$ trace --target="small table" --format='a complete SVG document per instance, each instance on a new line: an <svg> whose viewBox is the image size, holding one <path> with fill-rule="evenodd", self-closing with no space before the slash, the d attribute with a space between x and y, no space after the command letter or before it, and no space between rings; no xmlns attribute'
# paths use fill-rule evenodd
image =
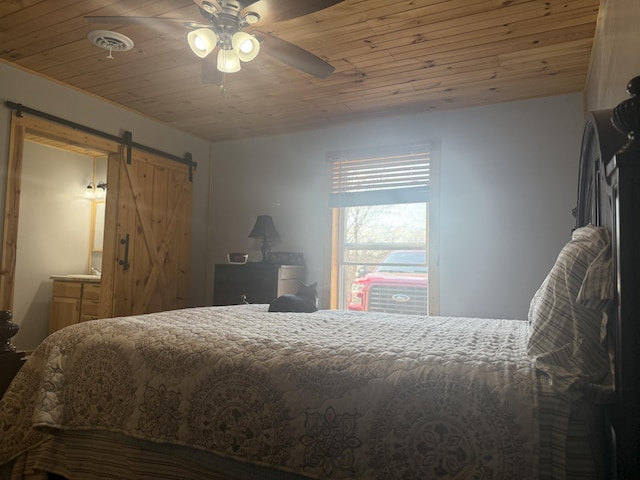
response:
<svg viewBox="0 0 640 480"><path fill-rule="evenodd" d="M25 360L25 353L17 351L15 346L11 342L11 338L17 334L19 330L19 326L11 321L12 317L12 312L8 310L0 310L0 398L3 396L9 385L22 366Z"/></svg>

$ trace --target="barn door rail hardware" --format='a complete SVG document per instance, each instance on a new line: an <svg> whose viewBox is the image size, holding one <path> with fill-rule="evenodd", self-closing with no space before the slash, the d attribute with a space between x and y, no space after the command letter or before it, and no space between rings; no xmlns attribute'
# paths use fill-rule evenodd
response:
<svg viewBox="0 0 640 480"><path fill-rule="evenodd" d="M187 152L184 158L141 144L132 141L132 133L128 131L121 137L114 135L53 115L10 101L4 102L8 108L16 111L17 116L22 117L24 113L31 115L81 131L99 137L108 139L126 146L128 151L127 155L130 156L131 149L134 148L166 158L189 166L189 178L192 182L192 171L196 169L197 163L193 162L191 153Z"/></svg>

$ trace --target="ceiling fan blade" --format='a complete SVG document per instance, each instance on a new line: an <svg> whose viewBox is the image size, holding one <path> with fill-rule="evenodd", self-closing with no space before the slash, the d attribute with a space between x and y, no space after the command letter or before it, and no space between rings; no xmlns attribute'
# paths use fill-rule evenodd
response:
<svg viewBox="0 0 640 480"><path fill-rule="evenodd" d="M91 23L111 24L120 25L134 25L163 26L172 25L189 28L209 27L209 24L202 23L183 19L160 17L126 16L85 16L84 18Z"/></svg>
<svg viewBox="0 0 640 480"><path fill-rule="evenodd" d="M335 71L334 67L315 55L291 43L274 36L260 32L254 32L262 41L261 51L281 62L308 74L321 78L325 78Z"/></svg>
<svg viewBox="0 0 640 480"><path fill-rule="evenodd" d="M247 11L258 13L261 16L259 25L265 25L283 21L299 17L316 12L342 2L343 0L260 0L256 2L251 2L251 5L242 7Z"/></svg>
<svg viewBox="0 0 640 480"><path fill-rule="evenodd" d="M214 55L213 52L203 60L202 63L201 80L203 84L223 85L224 80L224 73L219 71L217 68L217 55Z"/></svg>

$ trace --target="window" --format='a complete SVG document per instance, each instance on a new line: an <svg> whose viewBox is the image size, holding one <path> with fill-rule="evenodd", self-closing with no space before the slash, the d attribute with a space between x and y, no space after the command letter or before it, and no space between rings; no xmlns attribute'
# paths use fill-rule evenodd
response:
<svg viewBox="0 0 640 480"><path fill-rule="evenodd" d="M422 314L428 313L429 284L433 282L433 273L429 271L429 259L434 251L430 247L429 214L431 206L434 143L404 147L394 147L363 151L333 152L328 155L331 173L330 205L333 209L331 308Z"/></svg>

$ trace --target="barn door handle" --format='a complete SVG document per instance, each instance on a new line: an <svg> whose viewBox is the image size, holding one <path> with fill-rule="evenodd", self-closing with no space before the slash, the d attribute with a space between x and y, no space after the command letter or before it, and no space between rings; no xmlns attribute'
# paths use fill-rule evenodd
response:
<svg viewBox="0 0 640 480"><path fill-rule="evenodd" d="M125 247L124 254L124 258L123 260L119 260L119 265L123 266L123 270L127 270L128 269L130 265L128 260L129 250L129 234L126 234L126 235L124 239L120 239L120 244L124 245Z"/></svg>

